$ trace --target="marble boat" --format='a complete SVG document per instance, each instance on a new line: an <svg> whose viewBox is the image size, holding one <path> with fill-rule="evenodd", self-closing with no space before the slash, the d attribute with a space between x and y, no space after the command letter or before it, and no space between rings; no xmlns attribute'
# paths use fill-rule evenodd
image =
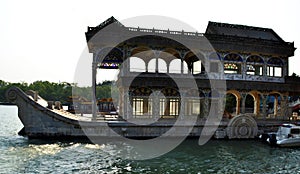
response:
<svg viewBox="0 0 300 174"><path fill-rule="evenodd" d="M32 138L57 137L122 137L145 138L158 137L164 135L174 137L179 136L187 137L212 136L214 133L216 138L255 138L259 132L268 130L290 119L288 103L291 96L299 96L300 86L300 81L298 77L288 77L288 65L289 57L293 56L295 50L293 42L284 42L272 29L214 22L209 22L205 33L127 27L113 17L111 17L97 26L88 28L85 34L89 53L93 56L92 65L78 71L79 77L86 78L81 76L89 67L92 71L91 84L91 116L83 116L69 113L44 100L35 91L24 92L17 88L12 88L7 91L7 99L18 106L18 115L24 126L20 133ZM116 69L119 73L116 79L118 116L114 118L99 115L96 103L96 91L97 73L99 69L105 71ZM230 113L224 111L225 99L233 98ZM252 108L246 108L250 101ZM82 59L88 59L83 55Z"/></svg>
<svg viewBox="0 0 300 174"><path fill-rule="evenodd" d="M163 119L151 124L145 125L139 125L132 123L120 118L106 118L103 116L98 116L96 120L89 116L82 116L79 114L72 114L62 109L58 106L52 105L52 102L48 102L45 100L34 91L30 91L24 92L15 86L7 90L6 95L7 99L18 107L18 115L24 127L18 134L32 138L72 138L107 137L115 137L142 138L140 139L159 137L157 136L166 135L172 137L181 137L185 136L192 137L198 137L202 135L213 135L216 130L215 138L228 138L232 139L237 138L254 138L257 134L258 130L256 121L250 115L243 115L237 116L230 120L222 120L219 125L208 125L206 119L195 122L189 124L186 120L183 121L171 119Z"/></svg>

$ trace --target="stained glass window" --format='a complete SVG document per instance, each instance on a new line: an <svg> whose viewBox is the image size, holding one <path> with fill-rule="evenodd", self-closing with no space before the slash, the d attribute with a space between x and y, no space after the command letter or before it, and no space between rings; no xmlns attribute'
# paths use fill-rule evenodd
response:
<svg viewBox="0 0 300 174"><path fill-rule="evenodd" d="M105 63L103 62L99 64L98 67L98 68L111 69L118 69L121 64L122 63L113 63L115 62Z"/></svg>
<svg viewBox="0 0 300 174"><path fill-rule="evenodd" d="M233 73L240 73L240 69L241 65L239 64L229 63L225 63L224 66L224 72L226 73L230 73L228 74Z"/></svg>
<svg viewBox="0 0 300 174"><path fill-rule="evenodd" d="M228 63L224 64L224 69L227 70L237 70L238 68L236 64L231 63Z"/></svg>

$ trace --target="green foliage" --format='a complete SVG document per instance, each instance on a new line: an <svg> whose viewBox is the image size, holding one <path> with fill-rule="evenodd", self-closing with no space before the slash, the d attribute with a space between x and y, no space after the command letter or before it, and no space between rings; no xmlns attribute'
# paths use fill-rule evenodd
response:
<svg viewBox="0 0 300 174"><path fill-rule="evenodd" d="M64 82L62 83L55 83L47 81L36 81L30 84L24 82L18 83L11 83L0 80L0 102L7 102L5 96L5 94L6 90L13 86L14 86L18 87L24 91L31 90L38 91L38 94L46 100L49 101L60 101L64 104L68 102L68 97L74 95L76 95L84 97L90 100L91 100L92 96L92 92L91 87L77 87L76 84L72 84ZM104 81L104 82L97 85L96 90L97 97L98 99L103 98L110 98L111 96L111 86L112 82L110 81Z"/></svg>

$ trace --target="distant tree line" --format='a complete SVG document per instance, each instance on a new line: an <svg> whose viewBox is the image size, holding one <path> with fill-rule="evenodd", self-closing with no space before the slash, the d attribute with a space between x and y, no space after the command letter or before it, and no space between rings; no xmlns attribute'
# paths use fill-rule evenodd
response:
<svg viewBox="0 0 300 174"><path fill-rule="evenodd" d="M73 83L69 83L65 82L57 83L46 81L36 81L32 83L29 84L25 82L15 83L6 82L2 80L0 80L0 102L7 102L5 95L5 93L9 88L13 86L18 87L24 91L32 90L37 91L39 95L43 98L48 101L60 101L64 104L68 102L68 100L69 96L76 95L83 97L84 97L90 100L92 98L91 87L79 87L75 84ZM111 96L111 87L112 81L104 81L104 82L97 84L96 90L97 98L98 99L106 98L110 98Z"/></svg>

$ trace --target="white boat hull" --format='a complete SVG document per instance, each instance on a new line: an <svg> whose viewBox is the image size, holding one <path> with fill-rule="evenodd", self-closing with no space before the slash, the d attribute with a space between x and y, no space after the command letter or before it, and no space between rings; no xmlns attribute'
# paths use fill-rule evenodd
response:
<svg viewBox="0 0 300 174"><path fill-rule="evenodd" d="M300 147L300 138L289 138L287 139L279 140L277 141L277 145L281 147Z"/></svg>

